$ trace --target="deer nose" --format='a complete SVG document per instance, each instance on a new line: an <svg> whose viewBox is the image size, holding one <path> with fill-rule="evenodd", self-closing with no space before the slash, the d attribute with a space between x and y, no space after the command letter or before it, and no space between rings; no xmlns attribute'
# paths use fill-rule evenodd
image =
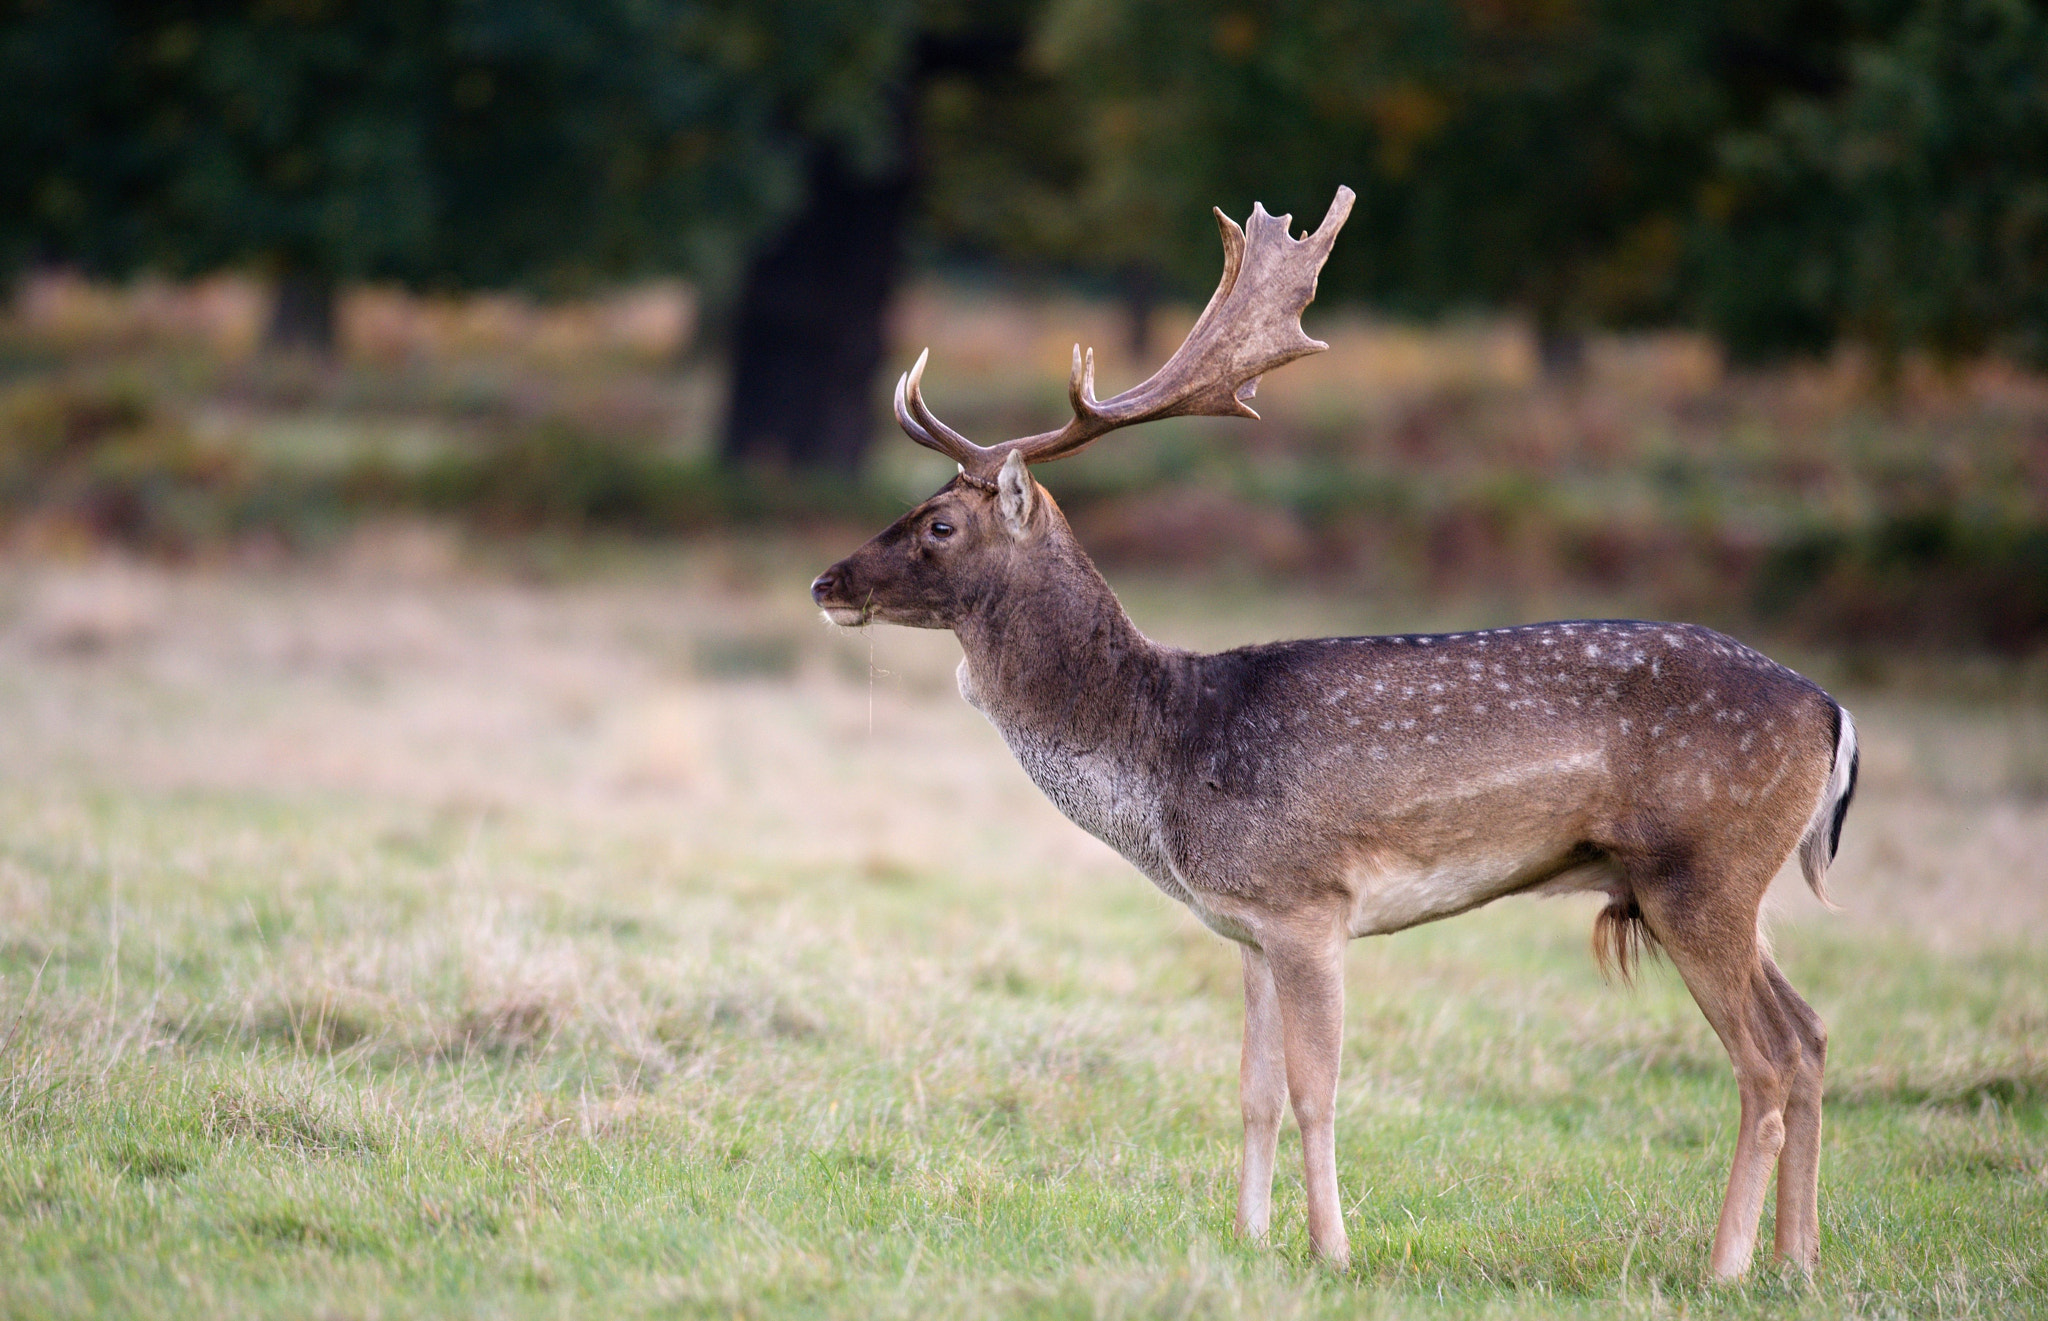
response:
<svg viewBox="0 0 2048 1321"><path fill-rule="evenodd" d="M811 585L811 594L815 603L822 605L830 598L839 584L839 579L835 572L829 569L817 577Z"/></svg>

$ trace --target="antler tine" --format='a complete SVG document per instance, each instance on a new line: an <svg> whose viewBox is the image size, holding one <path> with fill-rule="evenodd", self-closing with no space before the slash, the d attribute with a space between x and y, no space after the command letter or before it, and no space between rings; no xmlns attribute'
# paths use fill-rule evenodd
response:
<svg viewBox="0 0 2048 1321"><path fill-rule="evenodd" d="M978 470L990 451L976 444L938 419L924 402L921 393L921 378L929 358L929 348L920 353L913 367L899 378L894 394L894 411L899 424L913 440L954 460L966 472L971 464Z"/></svg>
<svg viewBox="0 0 2048 1321"><path fill-rule="evenodd" d="M1072 408L1077 418L1093 416L1098 409L1094 391L1094 363L1092 346L1085 351L1077 341L1073 348L1073 363L1070 376L1069 397Z"/></svg>
<svg viewBox="0 0 2048 1321"><path fill-rule="evenodd" d="M906 391L908 376L907 372L900 375L894 391L893 402L894 413L899 424L909 437L923 446L943 452L945 448L917 422L909 410L906 401Z"/></svg>
<svg viewBox="0 0 2048 1321"><path fill-rule="evenodd" d="M1100 428L1093 433L1098 434L1119 425L1103 413L1103 405L1095 395L1094 359L1092 346L1084 350L1078 342L1073 349L1074 355L1069 384L1069 400L1076 419L1066 430L1072 430L1081 427ZM1011 442L1008 447L1013 448L1021 445L1025 442Z"/></svg>
<svg viewBox="0 0 2048 1321"><path fill-rule="evenodd" d="M917 419L928 432L943 439L962 454L970 456L983 454L987 451L938 419L923 400L921 392L921 378L929 358L929 348L922 352L908 375L907 386L908 401Z"/></svg>
<svg viewBox="0 0 2048 1321"><path fill-rule="evenodd" d="M1156 373L1140 385L1099 403L1094 396L1092 349L1084 355L1077 344L1068 392L1075 417L1063 428L978 450L983 463L999 464L1011 451L1020 451L1027 462L1047 462L1076 452L1109 431L1149 420L1184 415L1259 417L1247 404L1262 374L1328 346L1304 334L1298 317L1314 296L1318 275L1356 199L1351 189L1340 186L1319 228L1299 240L1290 236L1291 216L1272 217L1257 204L1245 228L1215 210L1226 255L1220 284L1185 341Z"/></svg>

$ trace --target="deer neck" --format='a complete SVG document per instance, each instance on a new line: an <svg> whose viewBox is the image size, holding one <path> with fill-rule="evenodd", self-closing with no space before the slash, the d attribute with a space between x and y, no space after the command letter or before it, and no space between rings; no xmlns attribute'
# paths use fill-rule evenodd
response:
<svg viewBox="0 0 2048 1321"><path fill-rule="evenodd" d="M1162 830L1160 803L1174 714L1185 654L1156 645L1140 633L1092 565L1071 542L1050 571L992 593L954 628L965 654L960 671L961 694L996 726L1025 771L1065 816L1118 851L1171 896L1187 902L1189 894L1171 863Z"/></svg>
<svg viewBox="0 0 2048 1321"><path fill-rule="evenodd" d="M1109 586L1077 547L1061 547L1050 573L1041 561L1031 574L992 592L954 628L965 653L960 676L962 695L1002 730L1014 748L1021 740L1107 754L1136 751L1153 722L1146 719L1169 687L1172 653L1147 639L1129 619Z"/></svg>

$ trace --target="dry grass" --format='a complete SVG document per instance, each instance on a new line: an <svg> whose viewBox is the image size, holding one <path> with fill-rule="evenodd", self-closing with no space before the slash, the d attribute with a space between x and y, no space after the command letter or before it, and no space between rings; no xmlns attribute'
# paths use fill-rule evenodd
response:
<svg viewBox="0 0 2048 1321"><path fill-rule="evenodd" d="M346 289L337 306L337 334L343 353L366 361L391 363L424 357L509 356L558 365L607 355L670 362L689 345L696 329L696 299L686 286L659 282L622 291L601 299L543 306L518 296L422 297L379 286ZM79 352L127 345L162 352L201 348L223 361L244 361L259 351L268 293L259 282L233 274L182 284L147 277L123 288L97 283L64 272L29 275L16 292L14 321L34 341Z"/></svg>
<svg viewBox="0 0 2048 1321"><path fill-rule="evenodd" d="M367 526L327 561L279 571L176 572L115 556L81 564L18 562L0 571L0 674L12 706L0 728L5 763L153 793L331 795L407 807L428 831L454 829L484 836L513 822L614 831L657 847L684 837L692 857L740 858L781 869L854 868L883 878L949 871L979 822L1008 836L995 865L1022 875L1086 872L1085 886L1124 872L1120 859L1059 821L953 690L951 638L906 630L830 631L814 617L801 586L827 549L725 542L682 553L638 553L547 587L488 566L466 567L459 537L427 524ZM1860 692L1844 689L1868 735L1854 831L1846 838L1844 915L1820 919L1793 895L1782 916L1895 929L1957 946L2037 927L2048 914L2047 709L1921 690ZM1126 586L1143 625L1162 639L1209 648L1268 637L1476 623L1431 607L1395 616L1381 603L1139 578Z"/></svg>

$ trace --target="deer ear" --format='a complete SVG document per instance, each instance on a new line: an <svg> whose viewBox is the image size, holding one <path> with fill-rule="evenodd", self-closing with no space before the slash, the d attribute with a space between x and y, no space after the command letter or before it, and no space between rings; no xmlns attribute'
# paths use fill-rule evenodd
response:
<svg viewBox="0 0 2048 1321"><path fill-rule="evenodd" d="M1007 456L999 471L997 479L997 510L1005 528L1013 538L1022 539L1029 533L1036 504L1036 485L1021 454L1013 449Z"/></svg>

